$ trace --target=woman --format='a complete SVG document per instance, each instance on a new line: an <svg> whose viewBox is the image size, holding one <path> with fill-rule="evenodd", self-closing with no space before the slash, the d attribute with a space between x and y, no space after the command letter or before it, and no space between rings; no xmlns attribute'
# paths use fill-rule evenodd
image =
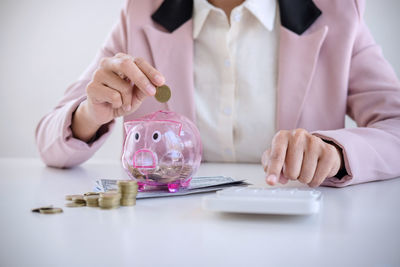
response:
<svg viewBox="0 0 400 267"><path fill-rule="evenodd" d="M271 185L296 180L314 187L320 184L339 187L364 182L392 178L400 175L400 165L396 163L400 155L400 84L395 74L371 36L363 19L364 1L300 0L296 1L284 0L231 0L157 1L133 0L127 2L120 19L94 61L80 79L68 89L59 105L42 119L37 128L36 137L41 156L47 165L59 167L70 167L84 162L103 144L113 127L115 118L122 116L127 121L160 109L170 109L189 117L199 127L204 147L204 161L256 162L261 159L266 172L266 181ZM166 83L172 88L173 97L166 105L154 101L155 87ZM346 113L357 122L359 128L343 129Z"/></svg>

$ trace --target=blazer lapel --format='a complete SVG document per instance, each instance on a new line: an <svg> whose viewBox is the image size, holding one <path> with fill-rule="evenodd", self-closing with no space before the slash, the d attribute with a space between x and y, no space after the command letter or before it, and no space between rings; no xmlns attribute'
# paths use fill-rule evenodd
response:
<svg viewBox="0 0 400 267"><path fill-rule="evenodd" d="M171 98L166 105L168 109L175 111L188 117L193 121L195 120L194 96L193 73L193 49L192 26L192 20L190 19L181 26L172 32L164 32L155 28L154 26L148 25L144 27L144 32L149 43L155 67L166 77L166 84L171 88L172 94Z"/></svg>
<svg viewBox="0 0 400 267"><path fill-rule="evenodd" d="M305 98L310 87L315 70L320 50L329 28L325 26L318 30L309 34L299 35L281 26L280 31L279 63L278 70L277 110L277 130L297 128L298 123Z"/></svg>
<svg viewBox="0 0 400 267"><path fill-rule="evenodd" d="M307 30L322 13L312 0L279 0L281 20L278 77L277 110L277 129L291 129L297 126L306 95L310 87L317 62L320 49L328 31L326 26L314 32L307 34ZM195 120L193 73L193 51L192 22L191 18L192 14L193 0L184 1L172 0L165 0L152 16L154 21L170 32L159 31L151 26L146 26L144 30L151 48L155 66L164 73L172 90L173 96L169 102L169 108L179 112Z"/></svg>

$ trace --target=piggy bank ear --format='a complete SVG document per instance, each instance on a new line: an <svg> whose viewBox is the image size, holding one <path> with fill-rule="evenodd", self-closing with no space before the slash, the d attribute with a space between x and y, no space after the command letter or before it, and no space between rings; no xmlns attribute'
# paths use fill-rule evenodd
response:
<svg viewBox="0 0 400 267"><path fill-rule="evenodd" d="M126 135L127 135L132 128L140 123L140 121L128 121L124 123L124 127Z"/></svg>

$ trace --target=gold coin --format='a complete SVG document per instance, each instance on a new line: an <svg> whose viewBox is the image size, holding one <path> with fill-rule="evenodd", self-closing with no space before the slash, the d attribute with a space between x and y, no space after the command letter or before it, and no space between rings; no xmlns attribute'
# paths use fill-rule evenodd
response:
<svg viewBox="0 0 400 267"><path fill-rule="evenodd" d="M156 88L156 92L155 97L157 101L163 103L167 102L170 98L171 96L171 92L170 88L166 85L161 85L163 86L159 86Z"/></svg>
<svg viewBox="0 0 400 267"><path fill-rule="evenodd" d="M138 187L134 188L132 188L128 189L130 188L127 189L123 188L118 191L118 192L122 194L122 195L132 193L136 193L136 195L138 191Z"/></svg>
<svg viewBox="0 0 400 267"><path fill-rule="evenodd" d="M136 199L137 195L137 192L132 192L134 193L123 193L121 199Z"/></svg>
<svg viewBox="0 0 400 267"><path fill-rule="evenodd" d="M73 195L66 195L65 198L66 200L71 201L72 201L72 198L82 196L80 195L75 194Z"/></svg>
<svg viewBox="0 0 400 267"><path fill-rule="evenodd" d="M84 196L80 195L78 196L76 196L72 198L72 201L75 203L81 204L85 204L86 202L84 198Z"/></svg>
<svg viewBox="0 0 400 267"><path fill-rule="evenodd" d="M118 208L120 204L118 199L118 201L105 201L101 199L100 198L99 203L100 208L105 209L109 209Z"/></svg>
<svg viewBox="0 0 400 267"><path fill-rule="evenodd" d="M85 196L84 198L86 202L86 205L89 207L98 207L99 205L99 196L97 195L88 195L90 196Z"/></svg>
<svg viewBox="0 0 400 267"><path fill-rule="evenodd" d="M125 199L121 199L121 201L120 205L123 206L134 206L136 203L136 199L131 199L127 200Z"/></svg>
<svg viewBox="0 0 400 267"><path fill-rule="evenodd" d="M117 182L118 186L137 186L137 181L133 180L120 180Z"/></svg>
<svg viewBox="0 0 400 267"><path fill-rule="evenodd" d="M45 208L41 208L40 211L41 214L50 214L61 213L64 211L60 208L46 207Z"/></svg>
<svg viewBox="0 0 400 267"><path fill-rule="evenodd" d="M90 196L86 196L85 195L84 200L88 202L93 202L98 201L99 197L99 195L88 195Z"/></svg>
<svg viewBox="0 0 400 267"><path fill-rule="evenodd" d="M83 195L85 196L97 196L100 194L97 192L88 192Z"/></svg>
<svg viewBox="0 0 400 267"><path fill-rule="evenodd" d="M118 199L122 196L117 192L104 192L100 193L100 199Z"/></svg>
<svg viewBox="0 0 400 267"><path fill-rule="evenodd" d="M46 209L53 208L53 206L51 205L49 206L41 207L30 210L33 212L40 213L41 208L42 209Z"/></svg>
<svg viewBox="0 0 400 267"><path fill-rule="evenodd" d="M68 207L83 207L87 205L85 203L81 203L69 202L71 203L66 203L65 206Z"/></svg>

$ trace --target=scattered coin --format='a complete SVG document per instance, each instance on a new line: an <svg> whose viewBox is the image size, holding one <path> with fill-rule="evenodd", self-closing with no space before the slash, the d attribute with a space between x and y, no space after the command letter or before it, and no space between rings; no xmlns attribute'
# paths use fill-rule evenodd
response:
<svg viewBox="0 0 400 267"><path fill-rule="evenodd" d="M40 209L46 209L53 208L53 206L51 205L49 206L41 207L30 210L33 212L40 213Z"/></svg>
<svg viewBox="0 0 400 267"><path fill-rule="evenodd" d="M170 88L166 85L161 85L163 86L159 86L156 88L156 92L155 97L157 101L163 103L167 102L170 98L171 96L171 92Z"/></svg>
<svg viewBox="0 0 400 267"><path fill-rule="evenodd" d="M61 213L64 211L60 208L52 207L46 207L48 208L44 207L46 208L40 208L39 212L42 214L52 214Z"/></svg>

